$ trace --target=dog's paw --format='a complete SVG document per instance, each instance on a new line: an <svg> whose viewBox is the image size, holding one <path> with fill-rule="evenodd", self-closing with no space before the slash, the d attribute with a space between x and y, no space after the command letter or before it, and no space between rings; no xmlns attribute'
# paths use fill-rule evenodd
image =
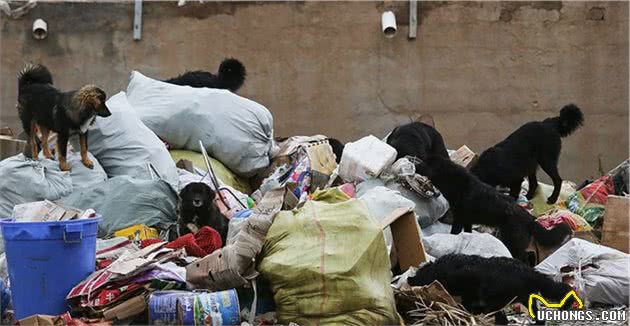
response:
<svg viewBox="0 0 630 326"><path fill-rule="evenodd" d="M70 165L66 162L60 162L60 166L59 164L61 170L64 171L70 171L71 169Z"/></svg>
<svg viewBox="0 0 630 326"><path fill-rule="evenodd" d="M80 161L83 163L84 167L85 166L90 169L93 169L94 167L94 163L89 159L85 159Z"/></svg>
<svg viewBox="0 0 630 326"><path fill-rule="evenodd" d="M552 197L548 198L547 203L548 205L552 205L556 203L557 202L557 198L550 198Z"/></svg>
<svg viewBox="0 0 630 326"><path fill-rule="evenodd" d="M535 196L535 193L527 193L526 196L527 199L530 200Z"/></svg>

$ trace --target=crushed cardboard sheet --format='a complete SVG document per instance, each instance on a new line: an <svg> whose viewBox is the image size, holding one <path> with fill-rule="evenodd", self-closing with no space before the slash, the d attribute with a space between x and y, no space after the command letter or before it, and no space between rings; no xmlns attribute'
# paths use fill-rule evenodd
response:
<svg viewBox="0 0 630 326"><path fill-rule="evenodd" d="M436 281L426 286L410 286L406 283L399 289L395 289L395 295L398 312L406 312L403 317L409 325L494 325L494 312L482 315L475 315L469 312L448 293L440 282Z"/></svg>
<svg viewBox="0 0 630 326"><path fill-rule="evenodd" d="M46 222L51 221L63 221L86 218L95 216L94 210L90 209L84 211L74 208L61 206L48 200L33 202L14 206L12 217L18 221Z"/></svg>

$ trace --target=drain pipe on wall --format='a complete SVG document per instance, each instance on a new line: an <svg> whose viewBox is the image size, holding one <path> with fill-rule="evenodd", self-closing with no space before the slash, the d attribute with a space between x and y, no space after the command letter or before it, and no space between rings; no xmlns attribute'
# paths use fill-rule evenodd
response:
<svg viewBox="0 0 630 326"><path fill-rule="evenodd" d="M396 35L397 31L396 19L394 14L393 12L388 10L383 12L381 21L382 23L382 31L386 38L392 38Z"/></svg>
<svg viewBox="0 0 630 326"><path fill-rule="evenodd" d="M47 36L47 24L43 19L39 18L33 22L32 30L33 36L36 39L41 40L46 38Z"/></svg>
<svg viewBox="0 0 630 326"><path fill-rule="evenodd" d="M409 36L408 34L409 39L415 39L417 34L417 0L409 0Z"/></svg>
<svg viewBox="0 0 630 326"><path fill-rule="evenodd" d="M142 20L142 0L135 0L134 3L134 12L133 33L133 39L137 41L141 40Z"/></svg>

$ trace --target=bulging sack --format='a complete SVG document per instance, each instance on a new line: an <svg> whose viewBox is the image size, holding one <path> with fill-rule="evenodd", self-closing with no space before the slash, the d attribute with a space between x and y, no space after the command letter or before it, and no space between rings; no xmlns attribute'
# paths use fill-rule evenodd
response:
<svg viewBox="0 0 630 326"><path fill-rule="evenodd" d="M51 201L57 200L72 193L73 189L73 181L69 172L60 171L58 161L45 159L36 161L26 158L23 154L19 154L8 158L0 162L0 218L7 218L11 216L15 205L47 199Z"/></svg>
<svg viewBox="0 0 630 326"><path fill-rule="evenodd" d="M300 209L279 212L267 234L259 269L263 275L271 283L279 323L286 324L293 322L303 325L388 325L399 324L392 289L390 285L391 277L389 259L381 227L370 216L363 202L349 198L339 190L333 189L315 192L312 200L307 201Z"/></svg>
<svg viewBox="0 0 630 326"><path fill-rule="evenodd" d="M249 177L270 164L270 153L273 141L273 119L271 114L264 106L226 90L205 88L196 88L174 85L149 78L134 70L127 89L127 97L142 121L161 138L168 142L173 149L183 149L199 151L199 141L201 140L209 154L223 163L232 171L239 175Z"/></svg>
<svg viewBox="0 0 630 326"><path fill-rule="evenodd" d="M175 224L177 219L176 209L177 203L177 195L171 186L162 180L144 180L126 176L118 176L90 187L77 189L71 194L61 200L63 205L80 209L86 209L91 208L103 216L98 226L100 238L110 236L116 231L138 224L142 224L164 230Z"/></svg>
<svg viewBox="0 0 630 326"><path fill-rule="evenodd" d="M565 278L571 279L577 289L580 296L587 304L594 303L599 303L613 305L628 305L630 288L630 255L608 247L592 243L583 239L573 238L535 267L537 271L550 276L559 281Z"/></svg>
<svg viewBox="0 0 630 326"><path fill-rule="evenodd" d="M152 180L156 175L170 184L176 190L178 183L178 176L175 164L162 141L149 129L140 120L129 103L125 92L120 92L109 99L106 103L112 115L105 118L98 117L88 131L88 149L98 160L109 177L124 176L130 176L145 180ZM77 142L73 142L74 148L79 148Z"/></svg>

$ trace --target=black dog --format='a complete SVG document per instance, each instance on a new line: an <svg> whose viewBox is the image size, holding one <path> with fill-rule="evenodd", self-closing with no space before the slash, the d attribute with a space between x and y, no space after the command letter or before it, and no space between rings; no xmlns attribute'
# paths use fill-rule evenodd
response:
<svg viewBox="0 0 630 326"><path fill-rule="evenodd" d="M390 146L394 147L397 151L397 159L407 156L411 156L424 159L431 155L434 155L449 159L448 153L441 135L436 129L429 125L421 122L413 122L395 128L388 137L387 142Z"/></svg>
<svg viewBox="0 0 630 326"><path fill-rule="evenodd" d="M233 92L235 92L242 87L246 77L246 71L244 66L238 59L230 58L222 61L219 67L218 73L216 75L206 71L189 71L177 77L166 80L164 81L172 84L200 88L208 88L227 89Z"/></svg>
<svg viewBox="0 0 630 326"><path fill-rule="evenodd" d="M224 247L226 242L229 221L220 211L214 202L216 194L206 183L194 182L187 185L181 190L179 195L180 199L180 206L179 208L180 214L179 218L180 232L182 234L190 233L187 231L194 231L189 228L190 223L200 228L204 226L210 226L220 234L222 241Z"/></svg>
<svg viewBox="0 0 630 326"><path fill-rule="evenodd" d="M111 115L105 103L107 93L93 85L87 85L77 90L66 92L62 92L54 87L51 74L45 66L39 65L31 65L23 69L18 76L18 102L17 107L22 124L30 145L32 158L37 160L38 152L37 130L41 131L42 137L41 141L44 156L50 159L54 158L48 147L48 139L50 131L58 133L57 147L60 169L67 172L70 168L66 160L67 145L70 134L79 133L81 160L86 167L93 168L93 164L87 155L87 129L94 120L96 116L107 117Z"/></svg>
<svg viewBox="0 0 630 326"><path fill-rule="evenodd" d="M517 198L521 188L521 184L524 178L528 176L529 188L526 198L530 199L534 196L537 186L536 171L539 165L551 178L555 189L547 201L550 205L556 202L560 193L562 180L558 172L557 166L562 144L561 138L569 135L582 125L584 120L582 112L577 106L571 104L562 108L559 116L550 118L540 121L526 123L510 135L503 141L483 152L471 171L483 181L493 186L501 185L510 188L510 196Z"/></svg>
<svg viewBox="0 0 630 326"><path fill-rule="evenodd" d="M472 232L472 224L480 224L498 227L501 239L514 257L527 263L526 251L532 241L535 246L539 245L544 248L552 248L561 244L572 234L570 227L564 223L548 230L535 221L534 217L507 196L500 193L494 188L482 182L475 176L463 167L447 159L437 156L432 156L416 166L420 174L427 176L442 193L448 201L453 212L454 222L450 233L457 234L461 232L462 228L467 232Z"/></svg>
<svg viewBox="0 0 630 326"><path fill-rule="evenodd" d="M329 145L332 147L333 152L335 155L337 164L339 164L342 156L345 145L340 141L334 138L328 138Z"/></svg>
<svg viewBox="0 0 630 326"><path fill-rule="evenodd" d="M470 312L476 314L489 313L500 310L513 299L517 302L527 306L530 294L540 294L546 299L554 303L560 302L568 292L572 290L569 285L554 281L543 274L524 264L512 258L500 257L486 258L474 255L449 254L423 266L417 271L415 276L408 279L409 284L413 286L423 286L428 285L435 281L439 281L452 296L461 296L463 306ZM501 311L495 315L495 324L506 325L508 321L504 313ZM563 308L570 308L574 300L572 296L565 304ZM533 305L534 314L536 314L537 306Z"/></svg>

